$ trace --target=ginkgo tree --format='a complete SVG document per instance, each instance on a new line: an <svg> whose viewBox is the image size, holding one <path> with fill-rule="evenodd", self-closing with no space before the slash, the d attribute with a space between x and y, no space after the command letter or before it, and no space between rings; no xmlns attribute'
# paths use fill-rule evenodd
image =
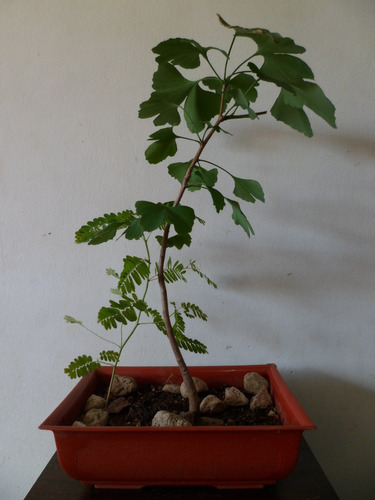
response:
<svg viewBox="0 0 375 500"><path fill-rule="evenodd" d="M181 349L199 353L207 353L204 343L186 336L186 319L200 319L206 321L207 317L198 305L187 302L177 303L169 299L167 285L186 280L189 273L204 279L211 286L216 287L215 283L202 273L193 260L186 264L171 260L167 252L172 248L179 250L191 246L194 223L205 223L196 213L193 207L182 204L185 191L208 193L217 213L230 208L234 223L242 228L248 237L255 232L242 207L244 202L264 201L263 189L257 181L238 177L224 167L208 160L204 154L213 135L225 131L222 126L232 120L245 120L254 124L267 111L255 109L259 85L273 85L279 89L279 94L268 110L273 117L308 137L314 135L306 111L312 111L335 129L335 108L316 83L311 69L298 55L306 51L291 39L265 29L231 26L218 15L221 24L234 32L226 50L215 47L204 47L194 40L182 38L174 38L162 42L152 49L156 56L157 67L152 80L152 92L149 98L140 105L139 118L145 119L152 118L157 130L150 135L145 157L149 164L158 164L176 155L180 141L191 141L196 144L192 157L167 165L168 174L180 184L174 200L155 202L141 200L135 203L135 208L115 214L110 212L89 222L76 232L76 242L97 245L117 237L144 242L144 256L126 256L120 274L110 268L106 272L116 280L113 300L98 312L98 321L107 330L120 327L120 340L116 342L101 335L95 334L113 344L113 348L101 352L97 361L87 355L78 356L65 370L71 377L82 376L106 363L113 364L113 376L123 350L139 326L150 323L167 336L189 393L189 410L194 416L199 410L199 400ZM151 282L157 282L160 288L161 304L160 310L150 306L146 300ZM245 38L249 43L240 63L233 64L231 58L237 38ZM228 177L231 194L220 192L217 186L219 175ZM188 79L189 70L206 67L208 74L198 79ZM152 260L149 243L151 235L158 241L158 257ZM66 315L66 321L84 326L82 322Z"/></svg>

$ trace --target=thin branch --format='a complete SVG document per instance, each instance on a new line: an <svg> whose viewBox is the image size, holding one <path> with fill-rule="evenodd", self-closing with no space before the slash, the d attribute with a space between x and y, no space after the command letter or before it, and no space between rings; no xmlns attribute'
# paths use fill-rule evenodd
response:
<svg viewBox="0 0 375 500"><path fill-rule="evenodd" d="M228 115L223 117L222 121L226 121L236 119L240 119L249 118L249 116L248 114L245 114L241 115ZM258 117L259 116L267 114L267 111L264 111L255 113Z"/></svg>

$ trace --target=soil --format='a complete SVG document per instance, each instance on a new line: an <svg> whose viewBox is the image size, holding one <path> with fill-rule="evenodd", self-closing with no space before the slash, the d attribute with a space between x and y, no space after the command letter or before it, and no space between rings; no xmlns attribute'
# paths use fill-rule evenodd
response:
<svg viewBox="0 0 375 500"><path fill-rule="evenodd" d="M160 410L164 410L178 414L185 414L188 410L188 401L179 394L175 394L162 391L162 385L146 385L126 397L127 402L127 406L118 413L110 415L108 426L150 426L154 415ZM229 407L219 414L213 416L224 421L224 426L272 425L280 425L281 423L276 407L271 407L265 410L251 410L249 403L245 406L237 407ZM215 390L210 389L210 393L200 393L199 396L201 400L209 394L213 394L224 400L225 385ZM244 392L247 397L250 396Z"/></svg>

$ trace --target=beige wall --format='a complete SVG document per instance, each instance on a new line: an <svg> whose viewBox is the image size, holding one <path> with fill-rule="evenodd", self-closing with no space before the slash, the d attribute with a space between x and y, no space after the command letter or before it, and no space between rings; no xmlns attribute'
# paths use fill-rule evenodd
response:
<svg viewBox="0 0 375 500"><path fill-rule="evenodd" d="M143 156L152 122L136 120L139 103L148 97L154 64L150 49L163 39L178 36L197 39L202 45L228 45L231 35L217 23L216 11L233 24L264 27L290 37L307 48L306 61L312 66L318 82L337 106L337 132L314 118L315 138L308 140L266 116L248 128L236 123L230 127L235 136L218 136L210 150L211 159L236 170L239 176L259 179L266 193L267 204L249 207L248 213L257 235L249 241L230 221L230 214L219 216L201 201L199 208L207 223L204 231L199 227L189 255L220 285L217 293L194 285L192 298L204 308L211 319L196 335L208 345L210 354L205 357L186 356L190 364L223 364L275 362L319 429L306 437L341 499L369 499L375 488L373 447L374 385L375 264L374 69L373 63L375 6L372 0L268 0L237 1L135 0L0 0L0 140L1 384L0 497L5 500L23 498L54 451L53 436L36 428L73 385L62 370L77 354L98 352L102 347L96 339L62 320L69 313L95 328L97 308L106 303L111 282L104 268L120 266L122 253L136 252L135 244L124 249L124 243L82 248L74 244L74 231L86 221L103 213L131 208L137 199L174 198L176 186L160 166L147 166ZM148 330L132 343L122 359L124 364L163 364L174 363L163 337Z"/></svg>

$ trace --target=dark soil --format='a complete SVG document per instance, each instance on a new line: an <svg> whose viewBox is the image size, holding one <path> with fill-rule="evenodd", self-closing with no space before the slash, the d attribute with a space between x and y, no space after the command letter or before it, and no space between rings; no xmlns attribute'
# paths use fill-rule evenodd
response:
<svg viewBox="0 0 375 500"><path fill-rule="evenodd" d="M127 406L118 413L110 415L108 426L150 426L154 415L160 410L164 410L178 414L183 414L188 412L188 401L179 394L174 394L163 391L161 385L147 385L139 388L135 393L126 396L126 402ZM274 406L264 410L251 411L249 403L245 406L237 407L229 407L223 412L212 416L223 420L225 426L271 425L279 425L281 424L277 409ZM208 393L200 393L199 395L201 400L209 394L213 394L222 399L224 399L225 386L215 390L212 390ZM245 393L248 398L249 395Z"/></svg>

